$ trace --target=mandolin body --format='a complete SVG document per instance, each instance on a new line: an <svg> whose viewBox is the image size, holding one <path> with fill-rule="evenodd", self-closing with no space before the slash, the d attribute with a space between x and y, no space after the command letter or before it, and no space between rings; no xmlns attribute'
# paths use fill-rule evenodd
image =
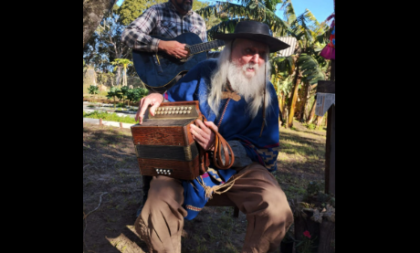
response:
<svg viewBox="0 0 420 253"><path fill-rule="evenodd" d="M184 62L169 55L163 52L153 53L133 50L133 60L135 69L141 80L145 84L146 88L152 91L162 93L176 83L178 79L177 77L186 73L197 64L207 58L206 51L201 52L196 54L190 55L188 60ZM166 41L173 40L190 45L200 44L202 42L199 36L193 33L185 33L173 38L165 38L155 37Z"/></svg>

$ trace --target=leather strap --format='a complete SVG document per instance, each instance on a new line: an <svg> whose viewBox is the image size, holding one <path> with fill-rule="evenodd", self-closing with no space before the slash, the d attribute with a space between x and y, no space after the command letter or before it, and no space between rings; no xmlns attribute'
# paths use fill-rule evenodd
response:
<svg viewBox="0 0 420 253"><path fill-rule="evenodd" d="M215 135L213 162L216 167L220 169L229 169L233 165L234 161L234 155L232 150L230 146L226 140L219 134L221 133L216 132L212 129L211 129ZM205 150L199 145L199 164L200 174L204 174L207 170L210 163L208 155L209 152ZM206 119L202 114L200 119L205 123ZM223 163L222 156L222 148L224 152L224 161Z"/></svg>
<svg viewBox="0 0 420 253"><path fill-rule="evenodd" d="M214 132L215 136L215 148L213 157L213 161L214 165L220 169L228 169L233 165L234 161L234 157L233 152L230 146L226 140L217 132L212 131ZM221 151L223 147L224 155L224 161L221 159L222 155Z"/></svg>

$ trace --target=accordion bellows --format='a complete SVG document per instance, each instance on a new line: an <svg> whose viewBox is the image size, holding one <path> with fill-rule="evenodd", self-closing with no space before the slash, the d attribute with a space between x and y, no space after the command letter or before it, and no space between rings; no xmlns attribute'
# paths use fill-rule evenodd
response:
<svg viewBox="0 0 420 253"><path fill-rule="evenodd" d="M186 102L172 102L162 103L156 111L156 115L152 117L148 111L142 125L136 124L131 127L133 141L141 174L149 176L165 175L174 178L186 180L191 180L199 176L199 148L197 143L193 140L189 125L194 123L196 119L202 117L198 105L198 101L190 101Z"/></svg>

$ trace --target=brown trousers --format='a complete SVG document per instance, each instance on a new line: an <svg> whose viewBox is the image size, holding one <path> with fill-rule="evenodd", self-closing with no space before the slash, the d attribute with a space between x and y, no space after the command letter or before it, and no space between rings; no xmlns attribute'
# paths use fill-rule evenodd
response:
<svg viewBox="0 0 420 253"><path fill-rule="evenodd" d="M228 191L219 197L225 196L230 199L246 216L248 221L245 242L243 246L242 253L260 253L265 252L278 251L280 243L289 227L293 222L293 216L285 195L274 176L265 168L257 163L253 163L239 171L234 177L237 178L232 188ZM163 176L153 177L147 200L141 213L135 223L135 228L142 240L146 242L149 248L149 252L158 253L181 253L181 235L184 223L184 218L188 212L181 206L184 200L183 193L183 187L179 180Z"/></svg>

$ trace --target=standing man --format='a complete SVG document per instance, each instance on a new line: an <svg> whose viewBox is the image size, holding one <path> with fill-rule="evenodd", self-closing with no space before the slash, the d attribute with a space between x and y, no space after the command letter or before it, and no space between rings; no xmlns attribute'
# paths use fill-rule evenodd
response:
<svg viewBox="0 0 420 253"><path fill-rule="evenodd" d="M208 120L204 123L199 120L190 125L190 131L195 141L205 150L211 152L215 144L215 133L219 133L230 144L235 159L231 169L220 170L212 163L206 173L194 180L189 181L177 179L162 175L153 177L147 201L135 224L136 231L147 244L150 252L181 253L181 235L185 219L193 219L204 206L211 195L216 193L231 200L247 218L247 231L241 253L261 253L277 251L283 238L293 221L293 216L285 194L274 177L270 172L277 170L277 159L279 147L279 128L278 124L279 110L277 96L273 86L269 81L270 65L268 58L269 54L288 47L285 43L273 37L268 25L254 21L243 21L238 23L233 34L218 34L214 37L225 41L225 47L217 60L207 60L200 63L193 68L181 79L167 91L169 101L187 101L198 100L200 111ZM148 106L151 105L150 112L152 116L163 100L162 94L154 93L142 99L136 118L142 123ZM217 185L210 185L204 181L210 177L215 180L207 180Z"/></svg>
<svg viewBox="0 0 420 253"><path fill-rule="evenodd" d="M193 0L169 0L168 2L154 5L148 9L128 26L123 33L122 37L122 41L128 45L132 49L141 51L152 52L162 51L174 57L179 58L186 57L188 53L185 49L185 45L176 41L165 41L154 38L149 35L159 36L167 38L174 38L181 34L189 32L197 34L203 42L207 42L207 35L205 23L201 16L192 10Z"/></svg>
<svg viewBox="0 0 420 253"><path fill-rule="evenodd" d="M184 33L194 33L198 35L203 42L207 42L207 35L205 23L201 16L192 10L193 0L169 0L168 2L154 5L148 9L128 26L124 31L122 35L122 41L134 50L150 52L155 52L162 51L178 59L186 57L188 53L185 49L185 45L174 40L164 41L151 36L158 36L166 38L174 38ZM147 198L148 192L150 186L151 176L143 176L143 201L137 212L137 216L139 215Z"/></svg>

